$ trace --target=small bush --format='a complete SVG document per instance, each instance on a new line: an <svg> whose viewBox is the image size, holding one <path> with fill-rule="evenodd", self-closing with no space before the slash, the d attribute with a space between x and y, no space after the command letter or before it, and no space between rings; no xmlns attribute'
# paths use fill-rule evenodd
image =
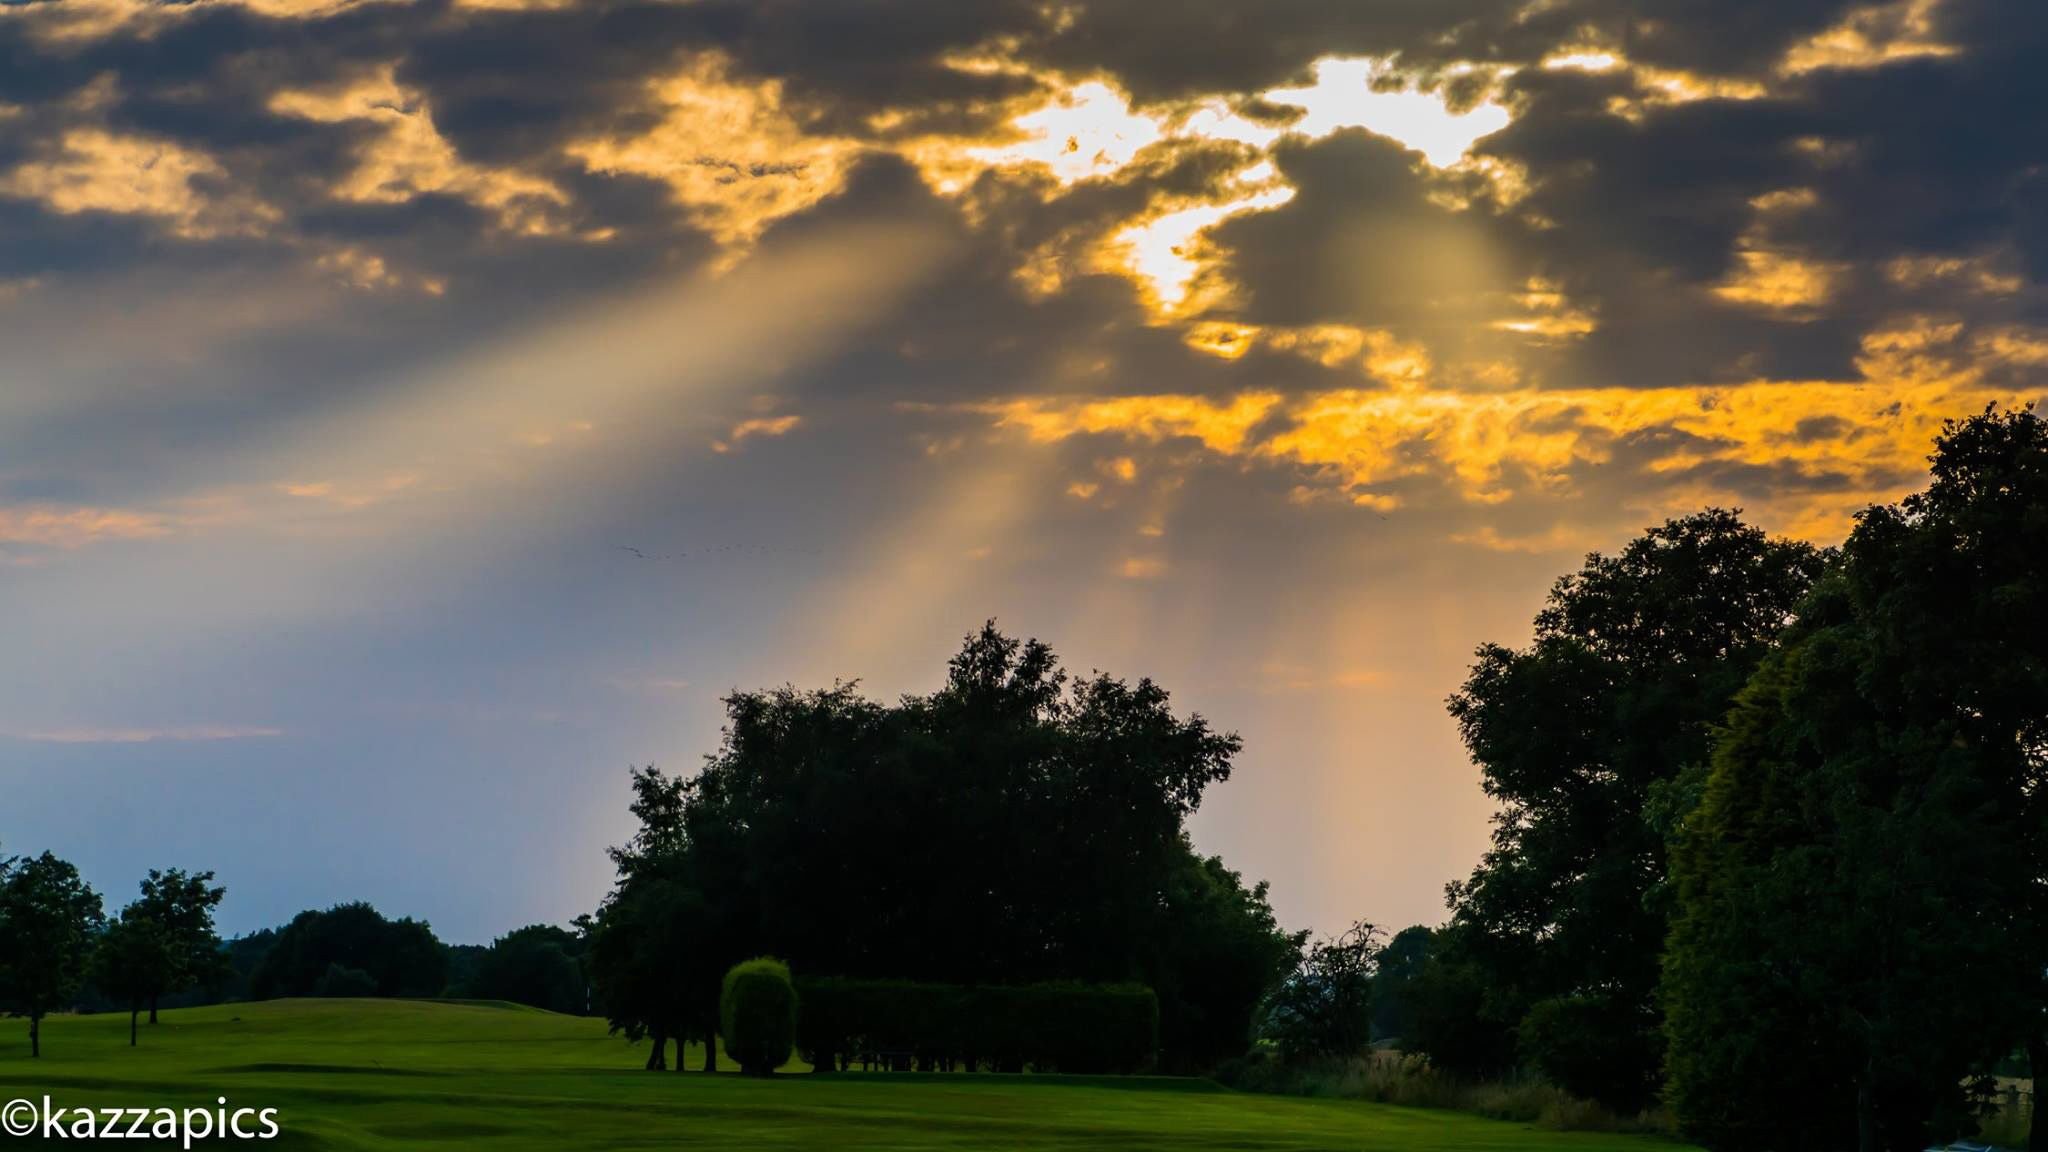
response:
<svg viewBox="0 0 2048 1152"><path fill-rule="evenodd" d="M776 959L764 957L736 964L724 977L720 1002L721 1029L727 1050L739 1063L744 1074L767 1077L790 1058L795 1042L798 1020L798 996L786 964Z"/></svg>
<svg viewBox="0 0 2048 1152"><path fill-rule="evenodd" d="M1523 1061L1572 1095L1597 1102L1617 1114L1634 1115L1653 1105L1661 1087L1659 1071L1663 1066L1662 1036L1652 1021L1630 1007L1601 997L1573 996L1538 1001L1518 1028L1518 1045Z"/></svg>

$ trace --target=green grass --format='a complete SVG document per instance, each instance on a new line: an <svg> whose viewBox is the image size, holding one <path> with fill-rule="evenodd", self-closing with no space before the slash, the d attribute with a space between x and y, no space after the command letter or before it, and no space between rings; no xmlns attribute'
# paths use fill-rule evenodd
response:
<svg viewBox="0 0 2048 1152"><path fill-rule="evenodd" d="M461 1148L548 1149L893 1149L1299 1149L1586 1150L1673 1149L1675 1145L1646 1138L1551 1131L1459 1114L1348 1101L1297 1099L1228 1092L1205 1080L885 1074L783 1075L769 1080L639 1070L647 1050L606 1035L602 1022L495 1004L327 1000L232 1005L170 1012L130 1050L125 1014L46 1020L43 1059L31 1062L20 1020L0 1036L0 1101L49 1094L57 1107L197 1107L226 1095L233 1106L277 1107L284 1136L257 1146L347 1149Z"/></svg>

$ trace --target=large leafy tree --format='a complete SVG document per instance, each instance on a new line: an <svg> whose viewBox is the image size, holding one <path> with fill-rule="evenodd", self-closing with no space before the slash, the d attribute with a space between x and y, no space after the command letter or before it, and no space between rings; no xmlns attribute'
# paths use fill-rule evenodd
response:
<svg viewBox="0 0 2048 1152"><path fill-rule="evenodd" d="M1450 708L1490 795L1500 803L1491 848L1468 881L1451 886L1452 925L1437 943L1437 969L1420 990L1417 1042L1439 1062L1466 1073L1496 1072L1521 1057L1570 1089L1627 1112L1648 1104L1657 1089L1661 1035L1655 995L1666 916L1663 889L1668 812L1685 808L1704 773L1712 725L1769 648L1826 562L1826 555L1803 543L1771 538L1730 511L1712 510L1660 524L1613 555L1596 554L1554 586L1525 649L1485 645ZM1580 1038L1597 1031L1606 1053L1589 1060Z"/></svg>
<svg viewBox="0 0 2048 1152"><path fill-rule="evenodd" d="M1702 805L1686 823L1673 858L1679 905L1665 962L1672 1102L1690 1132L1730 1149L1816 1143L1906 1150L1968 1126L1968 1077L2013 1042L2039 1049L2042 942L2044 719L2048 714L2048 624L2043 567L2048 561L2048 435L2032 413L1990 413L1948 426L1937 446L1929 490L1861 517L1838 570L1815 593L1782 651L1761 667L1727 720Z"/></svg>
<svg viewBox="0 0 2048 1152"><path fill-rule="evenodd" d="M676 1071L683 1070L685 1044L694 1040L704 1043L706 1072L716 1071L718 982L724 951L712 927L711 911L701 893L676 879L646 872L625 879L600 908L590 931L588 970L598 1006L613 1031L632 1041L651 1040L648 1070L666 1070L668 1040L676 1041Z"/></svg>
<svg viewBox="0 0 2048 1152"><path fill-rule="evenodd" d="M94 946L91 969L92 983L106 996L130 1010L131 1046L137 1044L137 1020L142 1010L160 996L172 979L180 958L169 933L156 921L136 914L133 905L108 925Z"/></svg>
<svg viewBox="0 0 2048 1152"><path fill-rule="evenodd" d="M45 851L41 856L16 860L0 877L0 990L10 1014L28 1018L31 1056L40 1056L41 1021L52 1011L63 1008L77 992L86 974L92 943L103 918L101 899L71 864Z"/></svg>
<svg viewBox="0 0 2048 1152"><path fill-rule="evenodd" d="M225 887L213 884L214 874L210 871L189 874L180 869L150 870L140 886L141 897L122 914L156 923L170 950L172 962L160 987L150 993L147 1000L150 1024L158 1023L158 999L199 985L216 986L233 973L214 925L214 912L226 895Z"/></svg>
<svg viewBox="0 0 2048 1152"><path fill-rule="evenodd" d="M1388 941L1378 958L1373 979L1373 1006L1372 1033L1374 1041L1411 1037L1415 1027L1415 989L1433 948L1434 931L1426 925L1413 925L1398 932Z"/></svg>
<svg viewBox="0 0 2048 1152"><path fill-rule="evenodd" d="M614 899L619 924L651 922L628 912L639 885L655 876L698 895L706 909L693 947L725 962L759 953L786 957L798 973L993 983L1060 979L1145 981L1160 989L1167 1062L1188 1067L1242 1050L1259 996L1292 962L1293 942L1274 927L1263 888L1246 889L1234 873L1192 854L1182 829L1208 786L1227 777L1239 743L1198 716L1177 717L1160 686L1099 675L1072 681L1046 645L1007 637L990 625L967 640L938 691L887 705L865 698L854 685L732 695L724 741L699 774L682 781L651 770L635 773L636 838L615 853L622 877ZM1213 959L1213 970L1189 962L1195 955Z"/></svg>
<svg viewBox="0 0 2048 1152"><path fill-rule="evenodd" d="M1153 927L1146 935L1138 967L1159 997L1162 1065L1172 1071L1205 1071L1245 1050L1262 999L1294 964L1308 933L1283 933L1270 906L1268 885L1262 881L1249 886L1218 857L1200 857L1185 835Z"/></svg>

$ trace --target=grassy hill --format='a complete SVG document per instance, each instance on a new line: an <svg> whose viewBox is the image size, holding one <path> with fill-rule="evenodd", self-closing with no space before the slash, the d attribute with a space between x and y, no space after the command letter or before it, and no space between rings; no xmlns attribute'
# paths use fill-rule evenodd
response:
<svg viewBox="0 0 2048 1152"><path fill-rule="evenodd" d="M1203 1080L901 1075L780 1076L772 1080L640 1071L645 1052L606 1035L603 1023L500 1004L322 1000L269 1002L167 1012L156 1028L144 1025L141 1048L127 1048L127 1016L61 1017L45 1022L43 1060L31 1062L23 1032L11 1029L0 1043L0 1101L49 1094L58 1107L197 1107L228 1096L231 1106L276 1107L283 1135L258 1147L376 1149L483 1147L521 1149L698 1147L728 1149L1265 1149L1624 1150L1674 1147L1642 1138L1543 1131L1451 1113L1232 1093Z"/></svg>

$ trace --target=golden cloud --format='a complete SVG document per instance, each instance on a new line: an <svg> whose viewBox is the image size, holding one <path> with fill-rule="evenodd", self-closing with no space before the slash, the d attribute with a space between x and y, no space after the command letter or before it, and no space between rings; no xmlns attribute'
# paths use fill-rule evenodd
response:
<svg viewBox="0 0 2048 1152"><path fill-rule="evenodd" d="M174 526L171 519L161 514L124 508L50 505L0 507L0 544L20 544L71 549L105 541L158 539L171 534Z"/></svg>
<svg viewBox="0 0 2048 1152"><path fill-rule="evenodd" d="M1100 398L1032 397L971 405L968 409L992 415L999 426L1021 429L1035 442L1055 442L1079 435L1115 435L1155 442L1184 438L1196 440L1212 451L1232 455L1242 451L1252 430L1281 404L1279 393L1244 393L1222 404L1197 396L1144 396Z"/></svg>
<svg viewBox="0 0 2048 1152"><path fill-rule="evenodd" d="M1591 483L1624 485L1624 501L1639 511L1666 514L1714 502L1747 504L1780 529L1820 540L1840 535L1855 509L1899 495L1918 476L1943 420L1996 404L2039 400L2043 390L2012 391L1989 383L1990 371L2048 365L2048 333L2011 326L1972 334L1953 322L1910 318L1866 336L1858 381L1759 382L1729 387L1618 388L1460 392L1419 388L1324 390L1285 400L1271 393L1245 393L1228 400L1184 395L1015 398L978 409L1040 443L1080 436L1118 436L1144 444L1188 437L1218 456L1305 472L1290 499L1301 503L1333 498L1385 511L1403 504L1403 492L1419 484L1440 484L1459 501L1481 507L1528 499L1570 499ZM1563 524L1532 536L1480 528L1459 536L1462 542L1497 550L1558 550L1588 542L1579 525Z"/></svg>
<svg viewBox="0 0 2048 1152"><path fill-rule="evenodd" d="M805 210L838 191L861 146L842 139L809 135L785 104L780 81L738 79L724 56L709 52L696 58L687 71L654 83L649 96L662 117L650 130L632 136L604 136L573 143L567 151L593 172L634 174L662 180L690 220L724 245L745 246L776 221Z"/></svg>
<svg viewBox="0 0 2048 1152"><path fill-rule="evenodd" d="M66 131L55 154L24 162L0 181L0 194L39 201L55 212L66 215L93 212L146 216L164 220L175 235L192 239L259 233L280 216L276 210L251 196L229 190L229 175L215 159L191 147L164 140L88 127Z"/></svg>
<svg viewBox="0 0 2048 1152"><path fill-rule="evenodd" d="M361 203L406 203L423 195L440 194L458 197L494 213L501 228L526 235L556 234L565 230L560 211L568 205L568 196L548 181L510 168L495 168L467 162L439 132L423 96L397 83L394 65L388 64L350 83L326 90L286 90L273 94L269 106L274 113L325 123L367 122L383 129L358 151L356 168L328 192L337 199Z"/></svg>
<svg viewBox="0 0 2048 1152"><path fill-rule="evenodd" d="M1751 201L1755 219L1739 240L1735 266L1713 290L1714 294L1733 303L1778 313L1790 319L1809 319L1832 298L1836 286L1849 270L1845 264L1808 259L1773 243L1773 232L1817 205L1817 196L1811 188L1791 188L1770 192Z"/></svg>
<svg viewBox="0 0 2048 1152"><path fill-rule="evenodd" d="M1790 48L1779 69L1790 76L1821 69L1865 69L1904 59L1951 56L1959 49L1938 39L1933 18L1941 0L1889 0L1855 9L1843 21Z"/></svg>
<svg viewBox="0 0 2048 1152"><path fill-rule="evenodd" d="M1118 575L1126 580L1143 581L1154 580L1166 575L1167 567L1165 560L1155 557L1130 557L1121 561L1117 568Z"/></svg>
<svg viewBox="0 0 2048 1152"><path fill-rule="evenodd" d="M733 450L746 440L758 437L779 437L785 435L800 425L802 418L796 414L786 414L780 416L751 418L743 420L733 426L723 439L713 442L712 447L715 452L726 453Z"/></svg>

